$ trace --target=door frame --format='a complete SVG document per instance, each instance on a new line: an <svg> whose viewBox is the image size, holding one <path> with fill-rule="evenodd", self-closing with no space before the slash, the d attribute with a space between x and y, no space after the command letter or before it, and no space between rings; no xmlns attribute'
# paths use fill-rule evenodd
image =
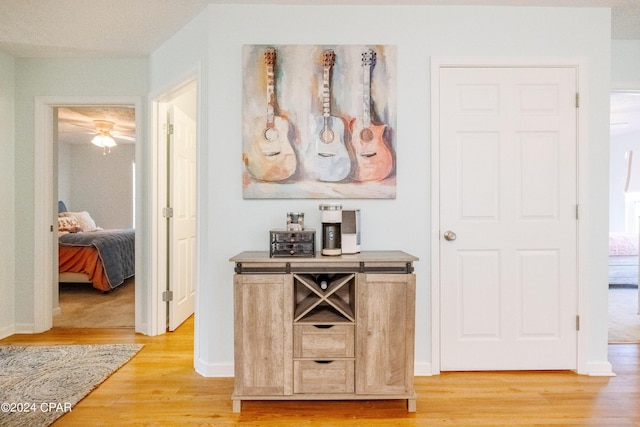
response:
<svg viewBox="0 0 640 427"><path fill-rule="evenodd" d="M503 68L556 67L575 68L577 78L577 89L583 99L588 99L587 88L586 61L578 59L559 59L469 58L431 57L431 192L431 297L431 350L432 374L439 374L441 370L441 356L440 337L441 331L440 314L442 309L440 302L440 149L439 107L440 69L452 67L479 68ZM599 374L588 371L587 361L588 349L588 291L586 273L588 246L587 248L588 202L586 185L588 158L588 103L579 104L577 112L577 202L580 206L580 217L578 222L577 247L578 254L577 277L577 312L582 326L577 333L576 365L578 374Z"/></svg>
<svg viewBox="0 0 640 427"><path fill-rule="evenodd" d="M167 231L162 213L165 206L163 202L167 191L166 150L159 149L160 140L166 138L162 131L162 127L166 120L167 105L192 84L196 84L196 158L200 160L201 148L202 111L201 104L202 94L200 69L198 65L194 70L188 73L175 83L149 97L151 106L151 145L150 149L151 169L150 193L151 201L151 213L150 220L151 234L150 281L156 285L151 288L150 310L152 320L151 327L152 335L165 334L167 330L168 315L165 302L161 299L167 283ZM196 265L195 278L196 294L195 311L198 306L197 302L199 285L200 257L199 244L196 243L195 261ZM201 192L200 179L201 168L197 166L196 185L196 212L200 213L200 196ZM196 240L199 236L200 222L200 215L196 214Z"/></svg>
<svg viewBox="0 0 640 427"><path fill-rule="evenodd" d="M135 107L136 125L136 137L135 160L137 165L142 165L144 133L143 129L142 98L129 96L36 96L34 102L35 111L34 170L34 242L34 264L33 306L34 310L33 333L43 332L52 328L54 280L57 270L52 251L54 226L57 213L57 203L54 199L53 178L54 169L53 161L54 135L54 116L54 108L68 106L126 105ZM144 293L148 286L141 279L135 290L135 332L145 333L149 318L143 317L148 299ZM142 233L138 227L135 231L135 274L138 278L142 277L141 250ZM136 195L135 206L141 207L143 189L142 168L136 167ZM144 224L142 209L136 209L136 224Z"/></svg>

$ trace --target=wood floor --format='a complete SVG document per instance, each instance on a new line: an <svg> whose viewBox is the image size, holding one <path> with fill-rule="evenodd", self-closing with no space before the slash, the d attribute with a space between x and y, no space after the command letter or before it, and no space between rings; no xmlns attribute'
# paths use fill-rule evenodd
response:
<svg viewBox="0 0 640 427"><path fill-rule="evenodd" d="M570 372L501 372L443 373L437 376L416 378L416 390L419 396L416 413L407 413L403 401L293 402L243 402L241 414L232 413L231 395L233 386L231 378L204 378L194 372L193 365L193 319L189 320L175 332L157 337L138 336L130 330L55 329L38 335L16 335L0 341L0 345L11 343L29 344L124 343L136 342L146 344L142 351L83 400L69 413L61 417L53 426L136 426L243 426L450 426L520 426L524 425L565 426L640 426L640 346L633 344L610 345L610 360L618 376L609 378L580 376Z"/></svg>

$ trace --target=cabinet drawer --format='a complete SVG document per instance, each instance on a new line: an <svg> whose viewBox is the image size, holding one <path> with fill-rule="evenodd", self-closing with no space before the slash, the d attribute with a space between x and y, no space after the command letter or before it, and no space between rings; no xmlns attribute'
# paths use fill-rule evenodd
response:
<svg viewBox="0 0 640 427"><path fill-rule="evenodd" d="M308 231L286 232L282 231L282 232L271 231L271 243L315 243L315 231L311 230Z"/></svg>
<svg viewBox="0 0 640 427"><path fill-rule="evenodd" d="M301 358L331 358L354 357L354 325L301 325L299 324L294 326L294 357Z"/></svg>
<svg viewBox="0 0 640 427"><path fill-rule="evenodd" d="M311 257L315 255L315 248L313 244L307 243L273 243L271 246L271 257L289 257L293 256L306 257Z"/></svg>
<svg viewBox="0 0 640 427"><path fill-rule="evenodd" d="M354 360L339 360L325 361L303 360L294 360L294 393L300 394L309 393L354 393Z"/></svg>

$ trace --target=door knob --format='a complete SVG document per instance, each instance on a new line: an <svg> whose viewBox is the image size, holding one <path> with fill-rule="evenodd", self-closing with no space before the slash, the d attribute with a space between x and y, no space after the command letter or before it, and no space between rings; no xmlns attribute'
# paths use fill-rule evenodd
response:
<svg viewBox="0 0 640 427"><path fill-rule="evenodd" d="M456 240L457 236L453 231L446 231L443 236L444 236L445 240L449 241L453 241Z"/></svg>

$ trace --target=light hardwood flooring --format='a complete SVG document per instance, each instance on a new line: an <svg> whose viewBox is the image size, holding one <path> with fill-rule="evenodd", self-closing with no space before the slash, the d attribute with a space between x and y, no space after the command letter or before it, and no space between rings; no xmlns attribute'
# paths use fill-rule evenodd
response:
<svg viewBox="0 0 640 427"><path fill-rule="evenodd" d="M368 426L552 426L640 426L640 347L635 344L610 345L609 357L617 377L587 377L568 372L493 372L443 373L437 376L416 378L417 413L406 413L404 401L267 402L255 401L242 402L242 413L232 413L231 395L233 387L232 378L204 378L195 372L193 366L193 318L189 320L175 332L155 337L138 335L127 329L55 329L38 335L16 335L0 341L0 345L9 343L42 345L92 343L141 343L145 345L141 352L56 422L53 426L192 426Z"/></svg>

